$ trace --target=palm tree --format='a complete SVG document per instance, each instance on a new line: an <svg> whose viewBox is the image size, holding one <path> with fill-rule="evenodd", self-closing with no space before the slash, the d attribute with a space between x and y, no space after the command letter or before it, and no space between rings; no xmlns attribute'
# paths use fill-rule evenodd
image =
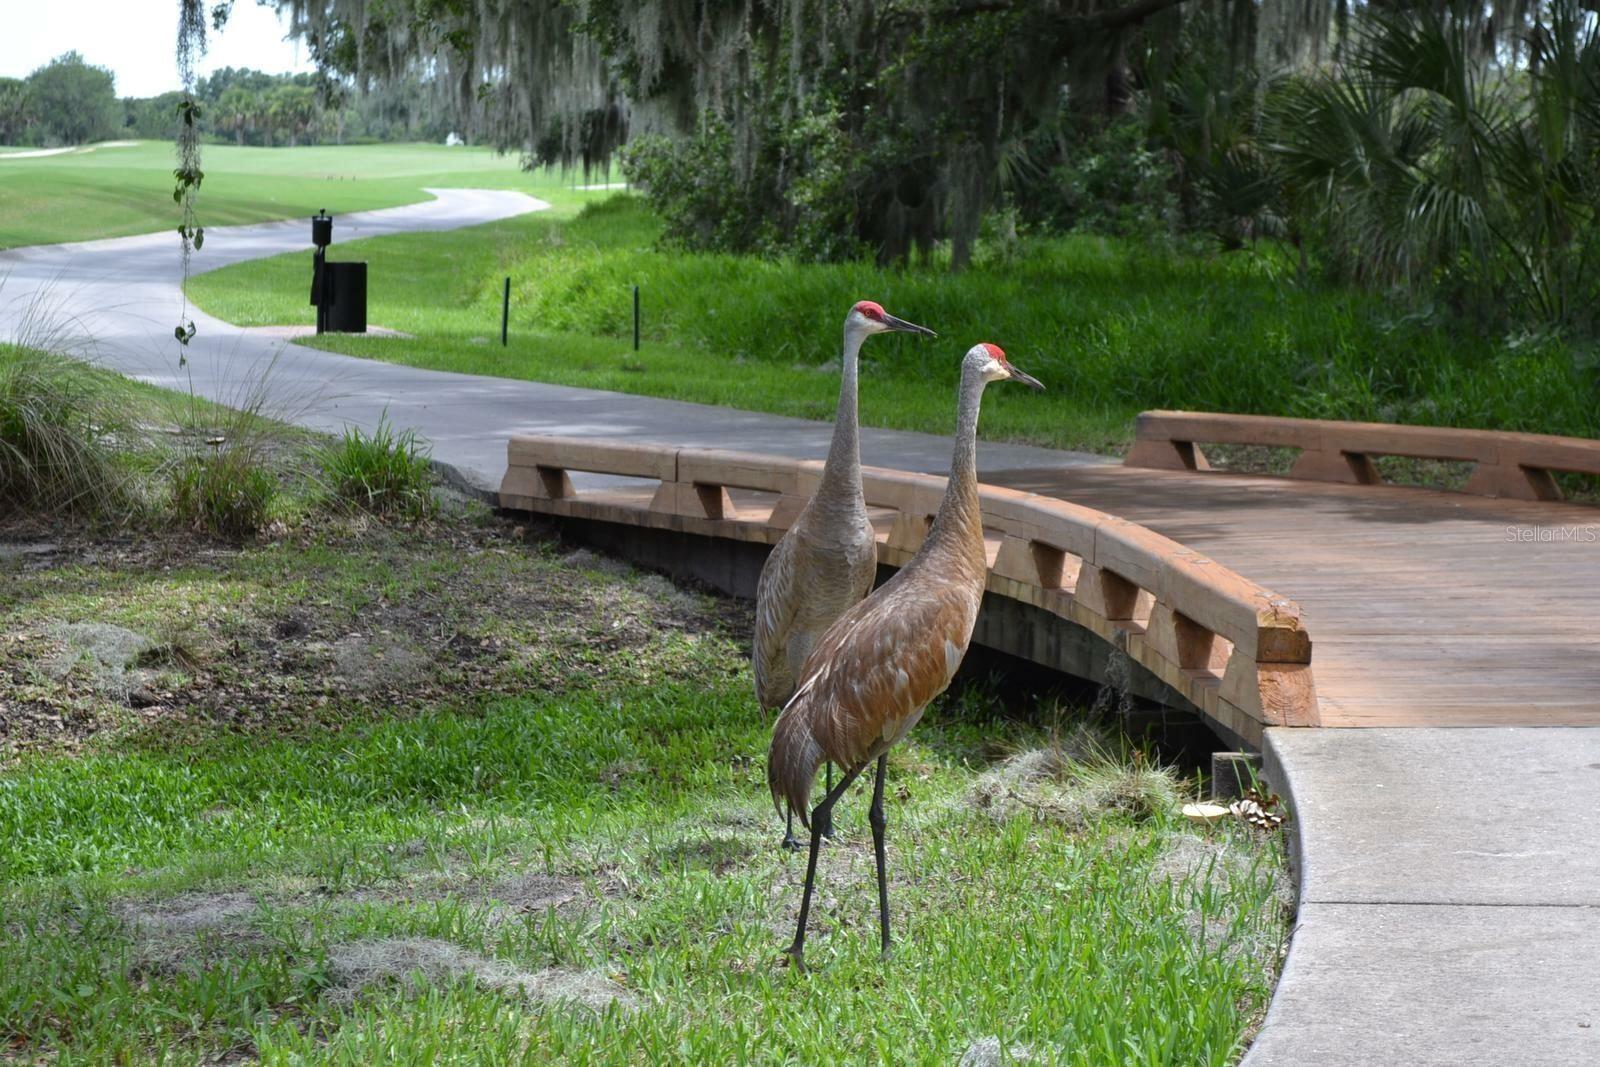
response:
<svg viewBox="0 0 1600 1067"><path fill-rule="evenodd" d="M1275 94L1268 109L1272 152L1296 214L1313 221L1333 261L1351 276L1377 282L1442 281L1475 298L1495 294L1537 318L1561 323L1592 312L1600 296L1600 142L1600 29L1576 0L1558 0L1510 54L1527 59L1508 63L1506 49L1485 49L1473 23L1439 12L1368 14L1344 62L1334 73L1294 81Z"/></svg>

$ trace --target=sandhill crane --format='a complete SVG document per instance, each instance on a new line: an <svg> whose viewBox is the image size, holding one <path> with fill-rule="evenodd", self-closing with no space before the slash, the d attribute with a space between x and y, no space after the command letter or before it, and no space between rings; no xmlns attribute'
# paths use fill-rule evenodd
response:
<svg viewBox="0 0 1600 1067"><path fill-rule="evenodd" d="M846 613L823 635L801 670L795 694L776 721L768 761L768 778L775 805L785 802L806 821L805 808L818 767L826 759L845 772L810 814L810 851L796 936L788 952L796 966L803 967L803 948L823 825L836 801L874 759L876 774L869 816L876 858L882 950L890 947L883 804L887 751L914 727L927 704L946 689L965 655L985 586L987 568L976 473L976 429L982 392L990 381L1015 380L1041 391L1044 385L1011 365L997 345L974 345L964 356L951 475L935 520L921 549L892 579Z"/></svg>
<svg viewBox="0 0 1600 1067"><path fill-rule="evenodd" d="M779 711L794 693L796 676L818 639L842 614L868 594L876 575L876 542L863 497L858 437L857 390L859 351L868 335L898 330L936 337L932 331L889 315L874 301L859 301L848 313L844 324L842 380L831 445L816 492L766 560L759 579L753 649L753 670L757 699L764 709ZM783 844L788 848L800 847L793 837L791 814Z"/></svg>

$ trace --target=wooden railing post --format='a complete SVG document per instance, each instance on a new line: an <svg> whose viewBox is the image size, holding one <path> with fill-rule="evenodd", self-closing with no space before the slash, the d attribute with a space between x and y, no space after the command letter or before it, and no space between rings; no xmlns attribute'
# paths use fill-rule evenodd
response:
<svg viewBox="0 0 1600 1067"><path fill-rule="evenodd" d="M1391 456L1471 463L1474 467L1462 491L1476 495L1555 502L1563 498L1555 474L1561 472L1600 475L1600 440L1481 430L1170 411L1148 411L1137 416L1136 438L1124 465L1194 471L1209 469L1198 445L1212 443L1288 448L1299 452L1288 474L1295 479L1366 485L1385 484L1374 457Z"/></svg>

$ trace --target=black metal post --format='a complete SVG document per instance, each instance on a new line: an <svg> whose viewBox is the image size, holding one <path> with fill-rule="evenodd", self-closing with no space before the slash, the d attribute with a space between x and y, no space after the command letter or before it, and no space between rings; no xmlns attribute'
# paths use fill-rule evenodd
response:
<svg viewBox="0 0 1600 1067"><path fill-rule="evenodd" d="M325 253L325 249L319 247L316 252L317 262L317 273L319 285L316 320L316 334L321 335L325 333L328 319L329 293L329 279Z"/></svg>
<svg viewBox="0 0 1600 1067"><path fill-rule="evenodd" d="M511 280L508 276L504 282L502 315L501 339L503 348L508 342L508 329L509 301L511 285Z"/></svg>
<svg viewBox="0 0 1600 1067"><path fill-rule="evenodd" d="M636 353L640 348L640 287L636 284L633 288L633 348Z"/></svg>
<svg viewBox="0 0 1600 1067"><path fill-rule="evenodd" d="M326 259L326 248L331 242L332 220L323 207L312 219L312 240L316 249L314 265L315 271L316 333L320 335L326 332L329 322L329 308L331 288Z"/></svg>

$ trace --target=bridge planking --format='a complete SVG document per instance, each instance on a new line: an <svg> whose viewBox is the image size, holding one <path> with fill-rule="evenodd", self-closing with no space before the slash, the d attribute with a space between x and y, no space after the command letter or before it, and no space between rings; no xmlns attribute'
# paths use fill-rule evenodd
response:
<svg viewBox="0 0 1600 1067"><path fill-rule="evenodd" d="M1596 616L1596 592L1600 590L1600 510L1580 505L1497 499L1406 487L1370 487L1221 473L1198 474L1125 467L985 471L984 481L1056 497L1124 516L1212 557L1230 569L1296 599L1316 640L1315 669L1322 727L1600 726L1600 620ZM1595 540L1514 541L1507 529L1576 530Z"/></svg>
<svg viewBox="0 0 1600 1067"><path fill-rule="evenodd" d="M1392 486L1109 465L1090 467L984 471L985 509L997 508L989 538L992 589L1060 612L1076 609L1036 583L1027 538L1054 539L1058 570L1054 582L1070 589L1080 584L1078 554L1088 553L1144 589L1164 588L1193 610L1248 600L1249 589L1285 591L1299 602L1316 647L1314 712L1242 721L1237 708L1217 707L1215 681L1230 645L1216 643L1209 666L1177 648L1191 623L1162 614L1159 640L1144 649L1159 669L1186 660L1170 681L1229 729L1254 744L1263 725L1382 726L1600 725L1600 629L1594 625L1594 590L1600 587L1600 510L1573 504L1489 497ZM664 479L656 485L550 501L549 508L625 523L697 524L706 534L772 542L810 489L805 466L783 458L659 446L642 458L628 445L531 437L512 440L507 485L520 485L511 495L570 496L567 474L542 464ZM888 563L914 549L941 488L925 476L878 470L875 517ZM1172 572L1156 561L1169 551L1200 553L1235 574L1241 598L1210 581L1202 596L1183 596L1181 559ZM1108 640L1149 641L1146 622L1107 624L1098 568L1086 620ZM1027 498L1005 496L1011 490L1065 501L1067 521L1047 534L1030 524ZM1518 540L1516 530L1569 531L1582 535L1568 539ZM1255 656L1265 686L1273 655ZM1140 621L1150 616L1149 593L1141 593Z"/></svg>

